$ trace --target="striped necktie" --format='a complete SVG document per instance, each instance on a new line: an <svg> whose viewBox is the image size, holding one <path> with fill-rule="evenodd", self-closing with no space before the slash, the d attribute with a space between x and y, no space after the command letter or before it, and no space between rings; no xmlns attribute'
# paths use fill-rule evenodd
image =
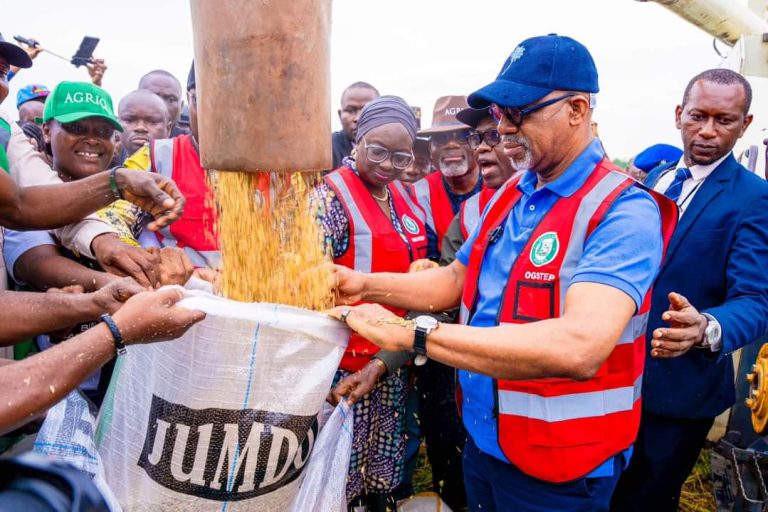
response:
<svg viewBox="0 0 768 512"><path fill-rule="evenodd" d="M665 191L664 195L676 202L681 195L683 184L686 180L692 178L692 174L689 169L684 167L676 169L674 179Z"/></svg>

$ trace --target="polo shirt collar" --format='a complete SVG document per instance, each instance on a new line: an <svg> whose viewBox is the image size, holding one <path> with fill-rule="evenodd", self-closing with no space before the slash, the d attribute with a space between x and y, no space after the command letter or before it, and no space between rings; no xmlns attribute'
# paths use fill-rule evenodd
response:
<svg viewBox="0 0 768 512"><path fill-rule="evenodd" d="M605 156L602 145L598 139L594 139L572 163L560 177L544 186L540 190L546 189L562 197L568 197L575 193L584 183L591 172L594 168ZM527 171L518 182L518 189L525 194L529 196L536 192L537 176L535 172Z"/></svg>

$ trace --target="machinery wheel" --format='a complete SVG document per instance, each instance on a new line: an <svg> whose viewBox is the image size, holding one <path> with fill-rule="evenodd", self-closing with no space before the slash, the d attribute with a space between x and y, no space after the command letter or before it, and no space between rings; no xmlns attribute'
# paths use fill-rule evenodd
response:
<svg viewBox="0 0 768 512"><path fill-rule="evenodd" d="M749 386L748 396L745 402L747 407L752 411L751 419L753 427L756 433L762 435L768 432L768 344L765 344L761 349L752 367L751 372L746 376Z"/></svg>

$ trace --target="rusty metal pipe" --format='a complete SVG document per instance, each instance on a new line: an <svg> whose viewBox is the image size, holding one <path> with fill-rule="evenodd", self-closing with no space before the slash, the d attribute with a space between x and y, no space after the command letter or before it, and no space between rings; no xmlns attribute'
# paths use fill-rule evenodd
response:
<svg viewBox="0 0 768 512"><path fill-rule="evenodd" d="M190 0L194 43L199 141L202 165L208 169L242 171L316 171L331 168L330 59L331 0Z"/></svg>

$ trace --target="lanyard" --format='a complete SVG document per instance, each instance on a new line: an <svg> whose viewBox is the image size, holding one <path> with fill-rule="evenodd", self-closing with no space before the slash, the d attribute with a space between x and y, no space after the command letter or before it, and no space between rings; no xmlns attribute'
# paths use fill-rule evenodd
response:
<svg viewBox="0 0 768 512"><path fill-rule="evenodd" d="M692 197L700 187L703 183L706 178L702 178L695 186L685 197L678 205L682 212L683 208L689 200L692 200Z"/></svg>

